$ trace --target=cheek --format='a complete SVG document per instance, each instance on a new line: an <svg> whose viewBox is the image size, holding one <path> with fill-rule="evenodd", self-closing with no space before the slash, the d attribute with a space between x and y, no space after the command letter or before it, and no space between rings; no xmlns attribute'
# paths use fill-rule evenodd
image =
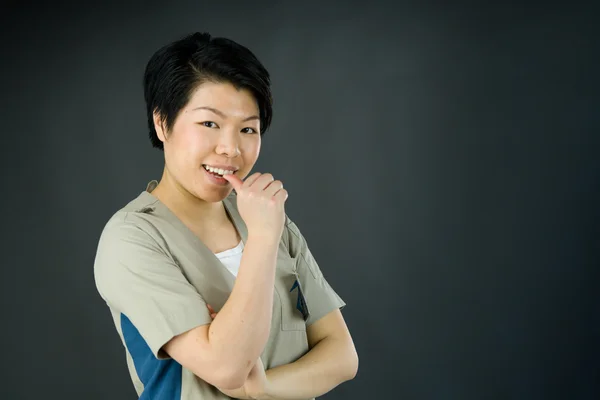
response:
<svg viewBox="0 0 600 400"><path fill-rule="evenodd" d="M245 163L252 163L256 162L260 152L261 142L260 136L257 135L257 137L253 137L248 139L249 140L244 141L243 146L242 152L244 159Z"/></svg>
<svg viewBox="0 0 600 400"><path fill-rule="evenodd" d="M210 151L211 145L211 136L205 133L192 130L181 132L177 146L178 151L187 158L203 157L207 151Z"/></svg>
<svg viewBox="0 0 600 400"><path fill-rule="evenodd" d="M210 147L210 139L208 136L192 130L182 130L172 133L169 145L169 159L171 166L178 170L184 171L190 168L195 168L198 164L205 156Z"/></svg>

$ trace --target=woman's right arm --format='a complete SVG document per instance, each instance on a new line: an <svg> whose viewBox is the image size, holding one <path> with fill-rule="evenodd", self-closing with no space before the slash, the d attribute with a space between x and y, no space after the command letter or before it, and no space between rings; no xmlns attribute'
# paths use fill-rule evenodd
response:
<svg viewBox="0 0 600 400"><path fill-rule="evenodd" d="M167 354L199 377L215 386L226 389L235 389L243 385L254 363L263 350L270 331L273 295L275 263L278 245L271 240L255 236L249 234L236 280L230 297L211 324L197 327L170 340L163 348Z"/></svg>
<svg viewBox="0 0 600 400"><path fill-rule="evenodd" d="M262 353L270 332L273 304L273 292L277 253L285 217L284 204L287 198L287 192L283 190L281 182L275 181L270 174L254 174L244 182L232 175L227 176L237 192L238 209L248 228L248 237L244 250L239 271L230 297L211 324L200 326L173 338L162 349L182 365L207 382L224 389L235 389L243 385L256 360Z"/></svg>

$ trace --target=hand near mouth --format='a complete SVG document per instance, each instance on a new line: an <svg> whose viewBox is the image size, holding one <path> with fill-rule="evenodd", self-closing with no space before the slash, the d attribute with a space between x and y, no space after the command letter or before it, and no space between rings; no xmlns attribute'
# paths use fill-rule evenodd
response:
<svg viewBox="0 0 600 400"><path fill-rule="evenodd" d="M227 174L222 177L229 182L236 191L238 208L240 214L247 226L249 234L255 234L279 240L282 234L285 217L284 205L288 197L288 193L283 187L283 183L273 178L272 174L268 173L255 173L243 181L234 174Z"/></svg>

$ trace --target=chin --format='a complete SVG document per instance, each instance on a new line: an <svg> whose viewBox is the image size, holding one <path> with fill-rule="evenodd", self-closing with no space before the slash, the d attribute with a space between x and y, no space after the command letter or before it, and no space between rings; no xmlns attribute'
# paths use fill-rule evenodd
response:
<svg viewBox="0 0 600 400"><path fill-rule="evenodd" d="M205 190L199 190L192 192L194 196L201 200L211 203L219 202L225 199L231 192L233 188L228 188L230 189L214 190L209 191Z"/></svg>

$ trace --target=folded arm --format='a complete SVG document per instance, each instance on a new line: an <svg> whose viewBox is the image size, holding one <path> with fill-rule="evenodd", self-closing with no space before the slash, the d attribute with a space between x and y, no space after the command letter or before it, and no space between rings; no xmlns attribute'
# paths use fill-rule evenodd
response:
<svg viewBox="0 0 600 400"><path fill-rule="evenodd" d="M358 369L358 357L350 334L340 311L335 310L308 327L307 332L310 349L308 353L293 363L276 367L266 371L266 384L263 393L258 393L253 397L263 399L293 400L311 398L323 395L342 383L354 378Z"/></svg>
<svg viewBox="0 0 600 400"><path fill-rule="evenodd" d="M200 378L218 387L232 389L242 386L254 363L263 350L269 335L273 294L274 269L278 243L267 243L260 238L249 236L242 259L240 270L230 297L211 324L200 326L170 340L164 347L164 351L183 366L187 368Z"/></svg>

